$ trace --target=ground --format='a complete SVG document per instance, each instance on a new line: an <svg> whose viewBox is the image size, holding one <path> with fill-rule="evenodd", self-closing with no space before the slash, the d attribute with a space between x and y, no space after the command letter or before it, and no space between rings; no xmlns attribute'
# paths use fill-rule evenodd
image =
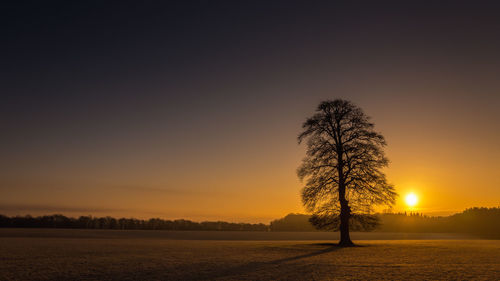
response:
<svg viewBox="0 0 500 281"><path fill-rule="evenodd" d="M279 240L274 237L296 239L298 234L261 234L258 240L251 240L255 233L223 233L144 231L45 230L0 229L0 280L378 280L382 279L399 280L498 280L500 273L500 240L454 239L422 240L357 240L358 247L348 248L338 248L330 241L320 240ZM304 237L324 237L317 234L304 234ZM236 236L241 240L224 239ZM205 234L209 240L199 240ZM218 234L223 240L218 240Z"/></svg>

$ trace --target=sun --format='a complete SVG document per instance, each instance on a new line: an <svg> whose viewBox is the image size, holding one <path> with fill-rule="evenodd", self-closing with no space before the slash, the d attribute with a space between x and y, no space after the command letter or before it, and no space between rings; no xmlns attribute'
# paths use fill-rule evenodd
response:
<svg viewBox="0 0 500 281"><path fill-rule="evenodd" d="M411 207L415 206L418 202L418 198L416 194L412 193L408 193L410 194L406 195L405 200L406 204L410 207Z"/></svg>

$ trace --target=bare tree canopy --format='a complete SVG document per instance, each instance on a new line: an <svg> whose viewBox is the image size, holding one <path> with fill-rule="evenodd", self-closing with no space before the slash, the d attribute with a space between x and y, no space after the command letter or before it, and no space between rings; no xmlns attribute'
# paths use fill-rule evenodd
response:
<svg viewBox="0 0 500 281"><path fill-rule="evenodd" d="M393 205L397 195L392 185L388 183L385 175L382 169L387 166L389 162L383 150L386 144L384 137L374 130L374 125L359 107L347 100L337 99L332 101L328 100L320 103L314 115L306 120L302 126L303 130L298 137L299 144L306 140L307 148L306 156L297 171L299 177L305 184L302 193L302 200L307 210L313 214L311 221L316 227L336 230L340 230L341 236L340 245L345 246L353 245L349 235L349 224L352 229L363 229L368 230L376 225L376 219L370 215L375 205Z"/></svg>

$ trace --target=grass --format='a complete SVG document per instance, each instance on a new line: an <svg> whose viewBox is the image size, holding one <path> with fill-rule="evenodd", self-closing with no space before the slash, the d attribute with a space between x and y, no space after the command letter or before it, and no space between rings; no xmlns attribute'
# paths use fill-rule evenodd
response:
<svg viewBox="0 0 500 281"><path fill-rule="evenodd" d="M335 280L339 279L358 280L394 279L425 280L497 280L500 275L500 240L358 240L359 247L339 248L327 241L299 240L251 241L252 233L247 233L247 240L183 240L169 232L117 231L0 229L0 280L229 280ZM223 238L230 233L219 233ZM286 233L281 233L281 238L285 239ZM210 231L209 236L218 234Z"/></svg>

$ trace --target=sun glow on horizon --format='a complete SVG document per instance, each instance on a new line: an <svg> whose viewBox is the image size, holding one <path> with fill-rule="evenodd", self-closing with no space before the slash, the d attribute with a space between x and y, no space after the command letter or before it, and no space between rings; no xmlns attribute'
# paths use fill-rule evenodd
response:
<svg viewBox="0 0 500 281"><path fill-rule="evenodd" d="M414 207L418 202L418 197L417 195L413 193L410 193L406 195L405 200L406 204L410 207Z"/></svg>

